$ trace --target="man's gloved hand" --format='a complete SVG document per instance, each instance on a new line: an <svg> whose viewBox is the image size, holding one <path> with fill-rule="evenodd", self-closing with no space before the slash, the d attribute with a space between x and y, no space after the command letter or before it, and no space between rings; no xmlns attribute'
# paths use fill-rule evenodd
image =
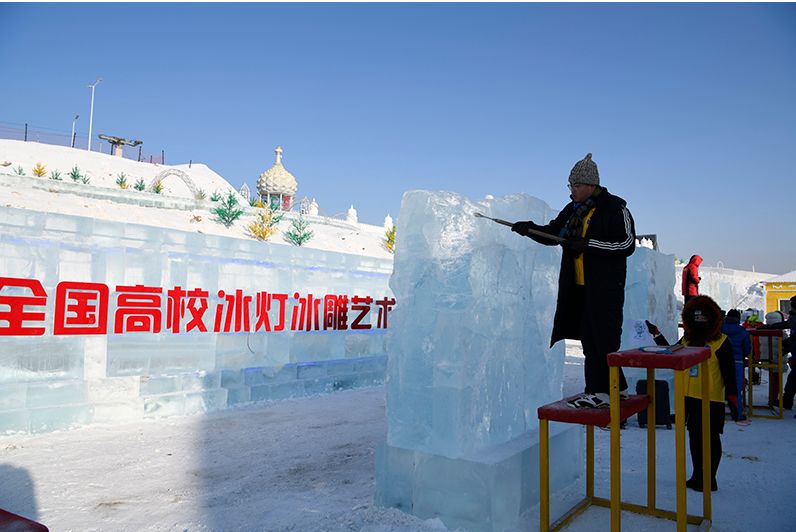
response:
<svg viewBox="0 0 796 532"><path fill-rule="evenodd" d="M734 421L738 421L739 419L738 401L736 395L727 395L727 399L731 414L731 416Z"/></svg>
<svg viewBox="0 0 796 532"><path fill-rule="evenodd" d="M657 326L653 324L647 320L645 320L646 325L649 332L653 337L660 335L661 333Z"/></svg>
<svg viewBox="0 0 796 532"><path fill-rule="evenodd" d="M572 237L567 239L565 245L572 251L577 255L583 253L587 247L588 243L586 239L579 237Z"/></svg>
<svg viewBox="0 0 796 532"><path fill-rule="evenodd" d="M518 221L512 225L511 230L523 236L528 236L528 229L534 228L535 224L530 221Z"/></svg>

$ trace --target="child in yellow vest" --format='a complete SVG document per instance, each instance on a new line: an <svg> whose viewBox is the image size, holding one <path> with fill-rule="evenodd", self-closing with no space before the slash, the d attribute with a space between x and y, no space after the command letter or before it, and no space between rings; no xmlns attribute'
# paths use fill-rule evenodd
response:
<svg viewBox="0 0 796 532"><path fill-rule="evenodd" d="M700 295L689 300L683 308L682 317L684 336L677 342L686 346L709 346L712 354L708 362L708 368L710 384L710 424L711 446L711 491L717 491L716 475L722 452L720 435L723 433L725 400L729 402L731 410L738 407L733 352L728 337L720 332L723 322L720 308L710 297ZM693 366L690 371L685 384L685 419L688 432L693 471L691 478L686 482L686 486L697 491L702 491L702 475L701 398L702 398L700 366ZM653 324L647 324L658 345L669 344Z"/></svg>

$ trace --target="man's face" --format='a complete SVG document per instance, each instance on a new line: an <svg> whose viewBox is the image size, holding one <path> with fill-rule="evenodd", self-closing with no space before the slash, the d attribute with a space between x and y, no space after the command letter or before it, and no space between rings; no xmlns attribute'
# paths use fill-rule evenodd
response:
<svg viewBox="0 0 796 532"><path fill-rule="evenodd" d="M580 184L577 183L568 185L571 192L571 197L576 203L581 203L590 197L593 193L596 187L595 185Z"/></svg>

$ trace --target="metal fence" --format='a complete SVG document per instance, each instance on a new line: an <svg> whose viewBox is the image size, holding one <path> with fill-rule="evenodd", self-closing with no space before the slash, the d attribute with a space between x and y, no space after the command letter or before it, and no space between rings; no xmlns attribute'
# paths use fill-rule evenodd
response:
<svg viewBox="0 0 796 532"><path fill-rule="evenodd" d="M0 122L0 138L30 142L37 142L47 144L71 147L84 150L88 149L88 136L75 133L73 137L70 132L26 123L21 124ZM124 146L123 153L124 158L137 161L165 164L165 150L155 151L143 149L143 144L136 147ZM102 153L113 154L113 147L108 141L96 138L92 139L92 151Z"/></svg>

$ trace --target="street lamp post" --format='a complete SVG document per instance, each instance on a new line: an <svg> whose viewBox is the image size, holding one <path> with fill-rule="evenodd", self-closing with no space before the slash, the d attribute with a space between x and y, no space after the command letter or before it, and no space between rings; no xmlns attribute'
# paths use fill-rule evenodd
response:
<svg viewBox="0 0 796 532"><path fill-rule="evenodd" d="M79 117L79 113L74 116L72 127L71 137L70 139L71 147L74 148L75 140L75 126L76 122Z"/></svg>
<svg viewBox="0 0 796 532"><path fill-rule="evenodd" d="M102 80L102 78L98 78L94 84L87 86L91 88L91 100L90 117L88 139L88 151L91 151L92 130L93 122L93 118L94 96L95 88Z"/></svg>

